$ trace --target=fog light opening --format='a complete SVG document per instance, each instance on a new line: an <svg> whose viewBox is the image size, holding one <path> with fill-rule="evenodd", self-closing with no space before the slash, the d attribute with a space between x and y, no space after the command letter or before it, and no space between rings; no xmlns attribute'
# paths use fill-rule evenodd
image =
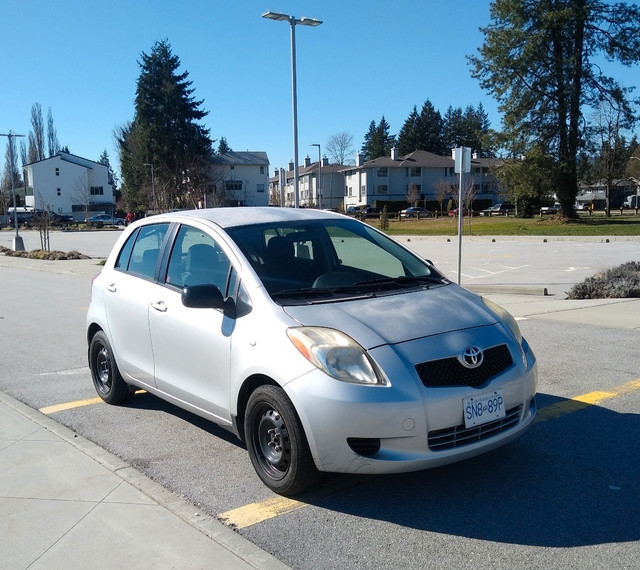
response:
<svg viewBox="0 0 640 570"><path fill-rule="evenodd" d="M378 453L381 444L379 438L347 438L347 442L350 448L357 454L367 457L371 457Z"/></svg>

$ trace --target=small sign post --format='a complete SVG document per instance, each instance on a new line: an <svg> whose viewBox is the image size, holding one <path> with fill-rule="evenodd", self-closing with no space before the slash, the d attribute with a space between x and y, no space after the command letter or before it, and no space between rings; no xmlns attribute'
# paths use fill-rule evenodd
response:
<svg viewBox="0 0 640 570"><path fill-rule="evenodd" d="M454 161L454 172L459 174L458 212L458 253L457 276L457 283L461 284L461 264L462 242L463 208L463 173L469 173L471 162L471 149L468 147L457 147L452 150Z"/></svg>

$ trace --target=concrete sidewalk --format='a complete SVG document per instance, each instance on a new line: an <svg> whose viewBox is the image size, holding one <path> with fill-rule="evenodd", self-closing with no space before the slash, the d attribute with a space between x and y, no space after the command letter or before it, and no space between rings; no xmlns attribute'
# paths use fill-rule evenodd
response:
<svg viewBox="0 0 640 570"><path fill-rule="evenodd" d="M198 512L195 507L146 477L120 459L42 414L0 392L0 569L130 568L231 569L284 569L288 567L212 517Z"/></svg>

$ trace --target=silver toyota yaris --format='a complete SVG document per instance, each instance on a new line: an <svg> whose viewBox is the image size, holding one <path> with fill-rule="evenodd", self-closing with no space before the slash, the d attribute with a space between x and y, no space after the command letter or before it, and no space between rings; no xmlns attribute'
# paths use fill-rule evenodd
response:
<svg viewBox="0 0 640 570"><path fill-rule="evenodd" d="M504 309L448 281L431 264L369 225L339 214L314 210L273 208L219 208L158 215L133 223L124 231L94 283L87 321L88 357L94 384L100 396L110 404L125 402L138 387L234 431L246 444L256 473L272 491L292 496L317 482L321 471L381 474L425 469L471 457L514 440L528 428L534 419L537 376L535 357L513 318Z"/></svg>

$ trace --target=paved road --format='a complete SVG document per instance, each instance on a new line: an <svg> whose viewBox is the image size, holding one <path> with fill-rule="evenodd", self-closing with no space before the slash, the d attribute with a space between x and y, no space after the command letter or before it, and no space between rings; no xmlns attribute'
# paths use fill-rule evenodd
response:
<svg viewBox="0 0 640 570"><path fill-rule="evenodd" d="M514 307L531 303L554 303L555 310L538 312L522 310L520 325L539 358L539 419L530 431L515 444L470 461L427 472L388 477L326 476L323 488L297 501L282 501L257 481L245 450L231 434L145 394L138 396L127 406L113 407L97 403L86 365L84 325L91 276L100 268L95 261L52 263L0 258L0 389L86 436L194 504L196 508L226 520L243 535L294 568L475 568L486 564L496 568L562 567L571 568L634 568L640 555L640 413L639 327L613 328L590 321L581 325L556 316L578 305L562 301L501 297ZM547 242L556 250L557 270L542 264L549 251L544 249L536 262L540 271L559 276L574 263L578 245ZM442 269L450 260L447 241L412 240L411 246L437 252L430 256ZM485 241L469 245L468 254L503 256L510 246ZM636 260L637 243L613 243L609 253L626 246ZM100 248L81 237L83 247ZM505 247L503 252L490 253L493 247ZM514 255L525 255L514 245Z"/></svg>

